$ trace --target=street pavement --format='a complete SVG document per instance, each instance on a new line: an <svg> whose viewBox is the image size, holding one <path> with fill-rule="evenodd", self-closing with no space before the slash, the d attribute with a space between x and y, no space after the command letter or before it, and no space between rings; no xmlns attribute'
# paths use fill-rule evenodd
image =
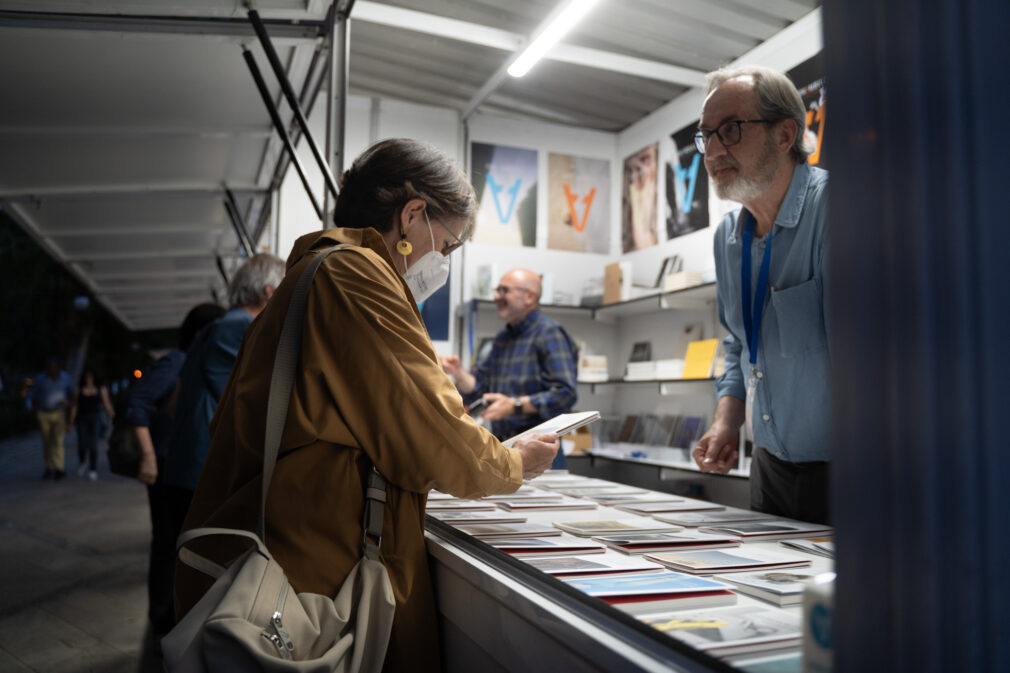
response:
<svg viewBox="0 0 1010 673"><path fill-rule="evenodd" d="M160 661L153 653L147 621L146 577L150 536L150 524L145 487L136 481L111 475L102 445L98 481L76 476L78 464L74 432L66 437L67 477L61 481L42 480L43 466L40 436L38 432L0 441L0 673L46 672L144 673L162 671Z"/></svg>

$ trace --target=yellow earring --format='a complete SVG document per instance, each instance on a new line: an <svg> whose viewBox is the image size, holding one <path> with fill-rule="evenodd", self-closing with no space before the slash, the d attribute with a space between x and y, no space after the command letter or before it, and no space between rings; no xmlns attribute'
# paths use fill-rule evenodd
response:
<svg viewBox="0 0 1010 673"><path fill-rule="evenodd" d="M396 244L396 248L397 252L403 256L409 256L412 252L413 248L411 243L406 240L406 234L402 232L401 236L401 240Z"/></svg>

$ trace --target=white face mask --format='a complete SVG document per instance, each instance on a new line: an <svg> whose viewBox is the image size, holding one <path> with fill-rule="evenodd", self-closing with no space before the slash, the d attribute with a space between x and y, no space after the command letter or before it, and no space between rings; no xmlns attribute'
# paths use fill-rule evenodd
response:
<svg viewBox="0 0 1010 673"><path fill-rule="evenodd" d="M446 283L450 270L450 260L440 252L436 250L431 226L426 212L422 211L425 216L432 242L432 250L425 254L408 268L406 268L406 258L404 257L405 272L403 276L404 280L414 297L415 302L422 303Z"/></svg>

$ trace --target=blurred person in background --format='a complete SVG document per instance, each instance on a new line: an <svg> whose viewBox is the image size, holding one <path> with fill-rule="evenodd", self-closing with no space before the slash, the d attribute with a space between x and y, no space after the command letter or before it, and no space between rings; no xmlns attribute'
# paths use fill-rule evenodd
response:
<svg viewBox="0 0 1010 673"><path fill-rule="evenodd" d="M147 485L152 531L148 578L149 618L156 645L175 624L172 600L175 551L175 540L165 488L161 477L165 458L169 448L175 427L171 408L179 374L186 357L186 352L202 328L224 315L224 308L214 303L204 303L190 310L179 329L178 346L160 358L130 391L125 409L124 420L141 452L141 460L137 479Z"/></svg>
<svg viewBox="0 0 1010 673"><path fill-rule="evenodd" d="M79 464L77 471L77 476L83 476L87 470L89 480L97 480L98 442L103 430L104 423L102 415L103 409L110 421L116 417L107 386L98 384L93 370L89 369L83 373L80 387L75 393L70 415L70 424L76 427L77 435Z"/></svg>
<svg viewBox="0 0 1010 673"><path fill-rule="evenodd" d="M60 480L65 477L64 437L69 432L68 415L75 392L73 381L69 374L61 369L58 357L50 356L47 360L45 370L35 376L28 395L28 403L36 414L42 435L45 470L41 478Z"/></svg>

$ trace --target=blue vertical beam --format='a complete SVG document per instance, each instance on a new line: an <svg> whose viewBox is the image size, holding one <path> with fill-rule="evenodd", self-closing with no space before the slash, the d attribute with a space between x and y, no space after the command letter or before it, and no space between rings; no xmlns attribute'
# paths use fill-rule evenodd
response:
<svg viewBox="0 0 1010 673"><path fill-rule="evenodd" d="M824 7L826 77L830 93L826 135L833 154L830 190L830 257L834 416L832 502L837 536L836 671L880 672L1010 671L1010 652L1002 642L1003 615L1009 600L1010 453L1005 430L1010 409L1010 281L1010 224L1006 215L1010 153L1010 79L1005 50L1010 27L1010 3L979 0L826 0Z"/></svg>

